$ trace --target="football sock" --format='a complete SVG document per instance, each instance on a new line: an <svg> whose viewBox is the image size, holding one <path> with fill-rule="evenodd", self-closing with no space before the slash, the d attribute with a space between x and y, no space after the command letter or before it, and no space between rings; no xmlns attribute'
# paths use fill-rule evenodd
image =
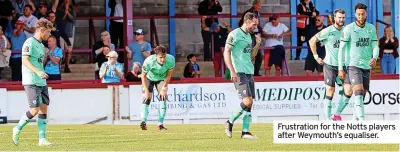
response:
<svg viewBox="0 0 400 152"><path fill-rule="evenodd" d="M38 117L37 124L39 135L39 139L45 139L46 137L47 120L47 114L39 114Z"/></svg>
<svg viewBox="0 0 400 152"><path fill-rule="evenodd" d="M29 112L31 111L27 111L27 112L23 114L17 126L18 129L21 130L22 130L25 125L29 123L30 119L32 119L34 116Z"/></svg>
<svg viewBox="0 0 400 152"><path fill-rule="evenodd" d="M349 96L345 94L343 94L340 99L339 102L338 109L337 107L336 115L340 115L344 110L348 104L351 97L352 96Z"/></svg>
<svg viewBox="0 0 400 152"><path fill-rule="evenodd" d="M158 115L159 113L159 118L158 122L159 120L159 125L162 125L166 114L166 101L160 101L159 104Z"/></svg>
<svg viewBox="0 0 400 152"><path fill-rule="evenodd" d="M242 127L242 131L245 132L249 132L249 129L251 121L251 109L249 108L247 108L244 112Z"/></svg>
<svg viewBox="0 0 400 152"><path fill-rule="evenodd" d="M362 90L359 90L355 91L355 101L354 99L355 105L354 104L355 110L356 115L357 113L357 118L360 120L365 120L364 111L363 95L363 91Z"/></svg>
<svg viewBox="0 0 400 152"><path fill-rule="evenodd" d="M332 98L334 97L329 96L325 96L324 102L325 110L325 114L326 120L330 120L332 108Z"/></svg>
<svg viewBox="0 0 400 152"><path fill-rule="evenodd" d="M141 120L145 122L147 122L148 115L149 111L149 105L147 104L142 104L141 109L141 114L140 112L141 118Z"/></svg>
<svg viewBox="0 0 400 152"><path fill-rule="evenodd" d="M242 101L239 106L236 108L235 109L232 114L229 120L230 123L232 124L241 116L243 112L246 107L246 106Z"/></svg>

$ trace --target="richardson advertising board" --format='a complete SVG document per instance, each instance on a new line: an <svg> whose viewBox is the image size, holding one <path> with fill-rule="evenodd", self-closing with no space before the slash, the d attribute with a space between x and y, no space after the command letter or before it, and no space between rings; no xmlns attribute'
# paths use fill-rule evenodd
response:
<svg viewBox="0 0 400 152"><path fill-rule="evenodd" d="M168 90L167 113L166 119L179 119L218 118L228 118L231 114L233 109L239 105L240 101L232 83L193 83L191 84L170 84ZM295 82L258 82L255 84L256 90L256 96L252 111L252 116L293 116L320 115L324 113L323 110L324 109L323 100L325 96L325 89L322 81L299 81ZM400 103L399 80L372 80L370 84L370 91L366 94L364 102L366 114L398 114ZM142 102L141 97L130 97L130 120L140 120L140 109ZM149 120L158 120L158 106L159 100L157 93L153 93L153 100L150 105ZM130 94L137 94L141 92L141 85L132 85L129 89ZM340 96L337 88L335 94L333 101L333 111L335 111ZM343 114L352 114L353 97L348 107L344 110Z"/></svg>

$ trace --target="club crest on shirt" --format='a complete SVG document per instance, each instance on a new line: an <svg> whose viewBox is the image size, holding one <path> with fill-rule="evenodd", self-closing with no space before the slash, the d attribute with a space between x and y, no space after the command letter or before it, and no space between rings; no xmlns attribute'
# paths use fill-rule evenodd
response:
<svg viewBox="0 0 400 152"><path fill-rule="evenodd" d="M26 46L23 51L25 52L29 52L29 46Z"/></svg>

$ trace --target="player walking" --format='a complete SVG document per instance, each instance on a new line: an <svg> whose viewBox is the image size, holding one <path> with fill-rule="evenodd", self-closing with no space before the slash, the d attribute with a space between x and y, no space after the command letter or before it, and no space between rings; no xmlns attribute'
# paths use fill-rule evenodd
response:
<svg viewBox="0 0 400 152"><path fill-rule="evenodd" d="M369 89L371 67L375 66L378 56L379 52L378 43L375 26L369 23L366 23L366 15L367 6L359 2L355 7L355 11L356 21L344 27L342 34L341 41L339 49L339 76L343 79L345 75L343 68L344 62L348 62L345 59L349 61L348 74L349 80L350 80L355 97L354 104L355 115L358 120L365 120L364 112L364 108L363 97Z"/></svg>
<svg viewBox="0 0 400 152"><path fill-rule="evenodd" d="M339 79L337 82L338 72L338 56L340 40L341 35L342 31L345 21L345 10L339 9L334 11L334 24L324 29L311 38L309 42L311 50L314 55L315 60L322 65L324 64L324 80L325 84L326 94L324 101L325 109L325 116L326 120L331 120L332 102L335 90L335 82L340 86L342 85L342 81ZM344 82L343 87L344 86L344 93L340 99L336 114L333 117L334 120L341 120L340 114L344 109L347 105L352 94L349 80ZM317 41L322 41L324 44L326 52L327 52L325 58L323 59L320 58L317 53Z"/></svg>
<svg viewBox="0 0 400 152"><path fill-rule="evenodd" d="M44 65L43 61L46 56L45 48L41 41L47 40L50 34L53 24L49 21L42 18L36 22L35 28L36 28L34 36L27 39L24 43L22 49L22 83L26 92L30 109L30 110L24 113L17 126L13 127L13 132L12 139L15 145L19 145L19 136L24 126L29 123L30 119L38 115L37 123L39 134L39 146L47 146L52 144L46 140L47 116L47 107L50 103L47 84L46 85L46 80L48 76L44 71Z"/></svg>
<svg viewBox="0 0 400 152"><path fill-rule="evenodd" d="M250 133L249 128L251 120L251 110L253 102L253 98L255 97L254 78L253 77L254 71L254 67L251 60L252 46L252 39L250 34L257 26L259 21L256 15L252 13L247 13L244 17L244 22L241 27L236 29L229 33L225 46L224 57L225 62L230 72L231 76L231 80L234 82L236 90L238 91L239 97L242 101L238 107L234 110L232 115L230 119L225 123L225 132L227 136L232 137L232 130L234 121L244 113L243 120L243 128L241 138L248 139L255 139L255 137ZM260 42L261 40L258 36L256 47Z"/></svg>
<svg viewBox="0 0 400 152"><path fill-rule="evenodd" d="M143 64L142 69L143 73L142 74L143 100L141 108L141 113L140 113L142 121L140 125L142 130L147 130L146 124L148 116L149 110L149 106L152 98L153 88L156 88L161 100L159 103L159 107L158 112L159 116L158 125L158 130L168 130L164 127L163 123L166 113L166 105L168 85L170 81L175 64L175 58L171 55L167 54L167 48L164 46L157 46L155 49L155 54L150 56L146 58Z"/></svg>

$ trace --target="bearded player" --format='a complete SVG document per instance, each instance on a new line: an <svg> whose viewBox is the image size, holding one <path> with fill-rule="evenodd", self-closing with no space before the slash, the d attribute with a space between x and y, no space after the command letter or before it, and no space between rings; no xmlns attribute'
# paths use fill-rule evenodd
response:
<svg viewBox="0 0 400 152"><path fill-rule="evenodd" d="M369 89L370 81L370 73L371 69L376 63L379 54L378 41L375 26L371 24L366 22L367 12L367 6L359 2L355 7L355 11L356 21L344 27L339 48L339 77L344 78L345 74L343 67L347 59L349 63L348 70L348 76L355 96L354 103L354 110L357 120L365 120L365 116L363 99L365 94Z"/></svg>
<svg viewBox="0 0 400 152"><path fill-rule="evenodd" d="M26 92L29 106L30 110L24 113L18 124L13 128L13 132L12 139L14 144L17 145L19 144L19 137L21 132L25 125L29 123L32 118L38 115L37 124L39 135L39 146L48 146L52 144L46 140L47 116L47 108L50 102L49 97L48 88L46 82L48 76L44 71L44 65L43 61L46 56L45 47L42 43L42 41L46 41L48 38L53 25L50 21L42 18L36 22L34 36L27 39L24 43L22 47L22 83Z"/></svg>
<svg viewBox="0 0 400 152"><path fill-rule="evenodd" d="M141 108L141 113L140 113L142 121L140 125L142 130L147 130L147 126L146 124L149 111L149 106L152 99L152 95L154 87L155 87L160 97L158 113L159 115L158 126L158 130L168 130L164 127L163 123L166 113L166 105L168 85L170 81L175 64L175 58L171 55L167 54L167 48L164 46L157 46L155 49L155 54L150 56L146 58L143 64L142 69L143 73L142 74L143 100Z"/></svg>
<svg viewBox="0 0 400 152"><path fill-rule="evenodd" d="M341 35L342 31L345 21L345 10L339 9L334 11L334 24L324 29L311 38L309 42L311 50L313 54L315 59L319 64L324 65L324 78L326 94L324 101L325 109L325 120L331 120L332 102L335 90L335 82L340 86L342 85L342 81L339 79L337 79L338 75L338 56L340 40ZM349 100L352 94L351 89L350 82L348 76L343 85L344 91L344 93L340 99L338 107L335 116L334 114L332 120L341 120L340 115L349 102ZM316 50L318 41L323 42L326 50L326 55L324 59L321 59L318 55Z"/></svg>
<svg viewBox="0 0 400 152"><path fill-rule="evenodd" d="M250 13L246 13L243 20L244 22L241 27L236 29L229 33L225 46L224 57L225 62L229 70L231 75L231 79L234 83L236 90L238 91L239 97L242 101L238 107L234 110L232 115L230 119L225 123L225 132L228 137L232 137L232 130L234 122L239 117L244 113L243 120L243 128L241 138L248 139L255 139L255 137L250 133L249 128L251 120L251 111L253 100L255 96L254 79L254 67L251 60L252 56L252 49L253 44L251 36L251 32L257 27L259 21L257 15Z"/></svg>

